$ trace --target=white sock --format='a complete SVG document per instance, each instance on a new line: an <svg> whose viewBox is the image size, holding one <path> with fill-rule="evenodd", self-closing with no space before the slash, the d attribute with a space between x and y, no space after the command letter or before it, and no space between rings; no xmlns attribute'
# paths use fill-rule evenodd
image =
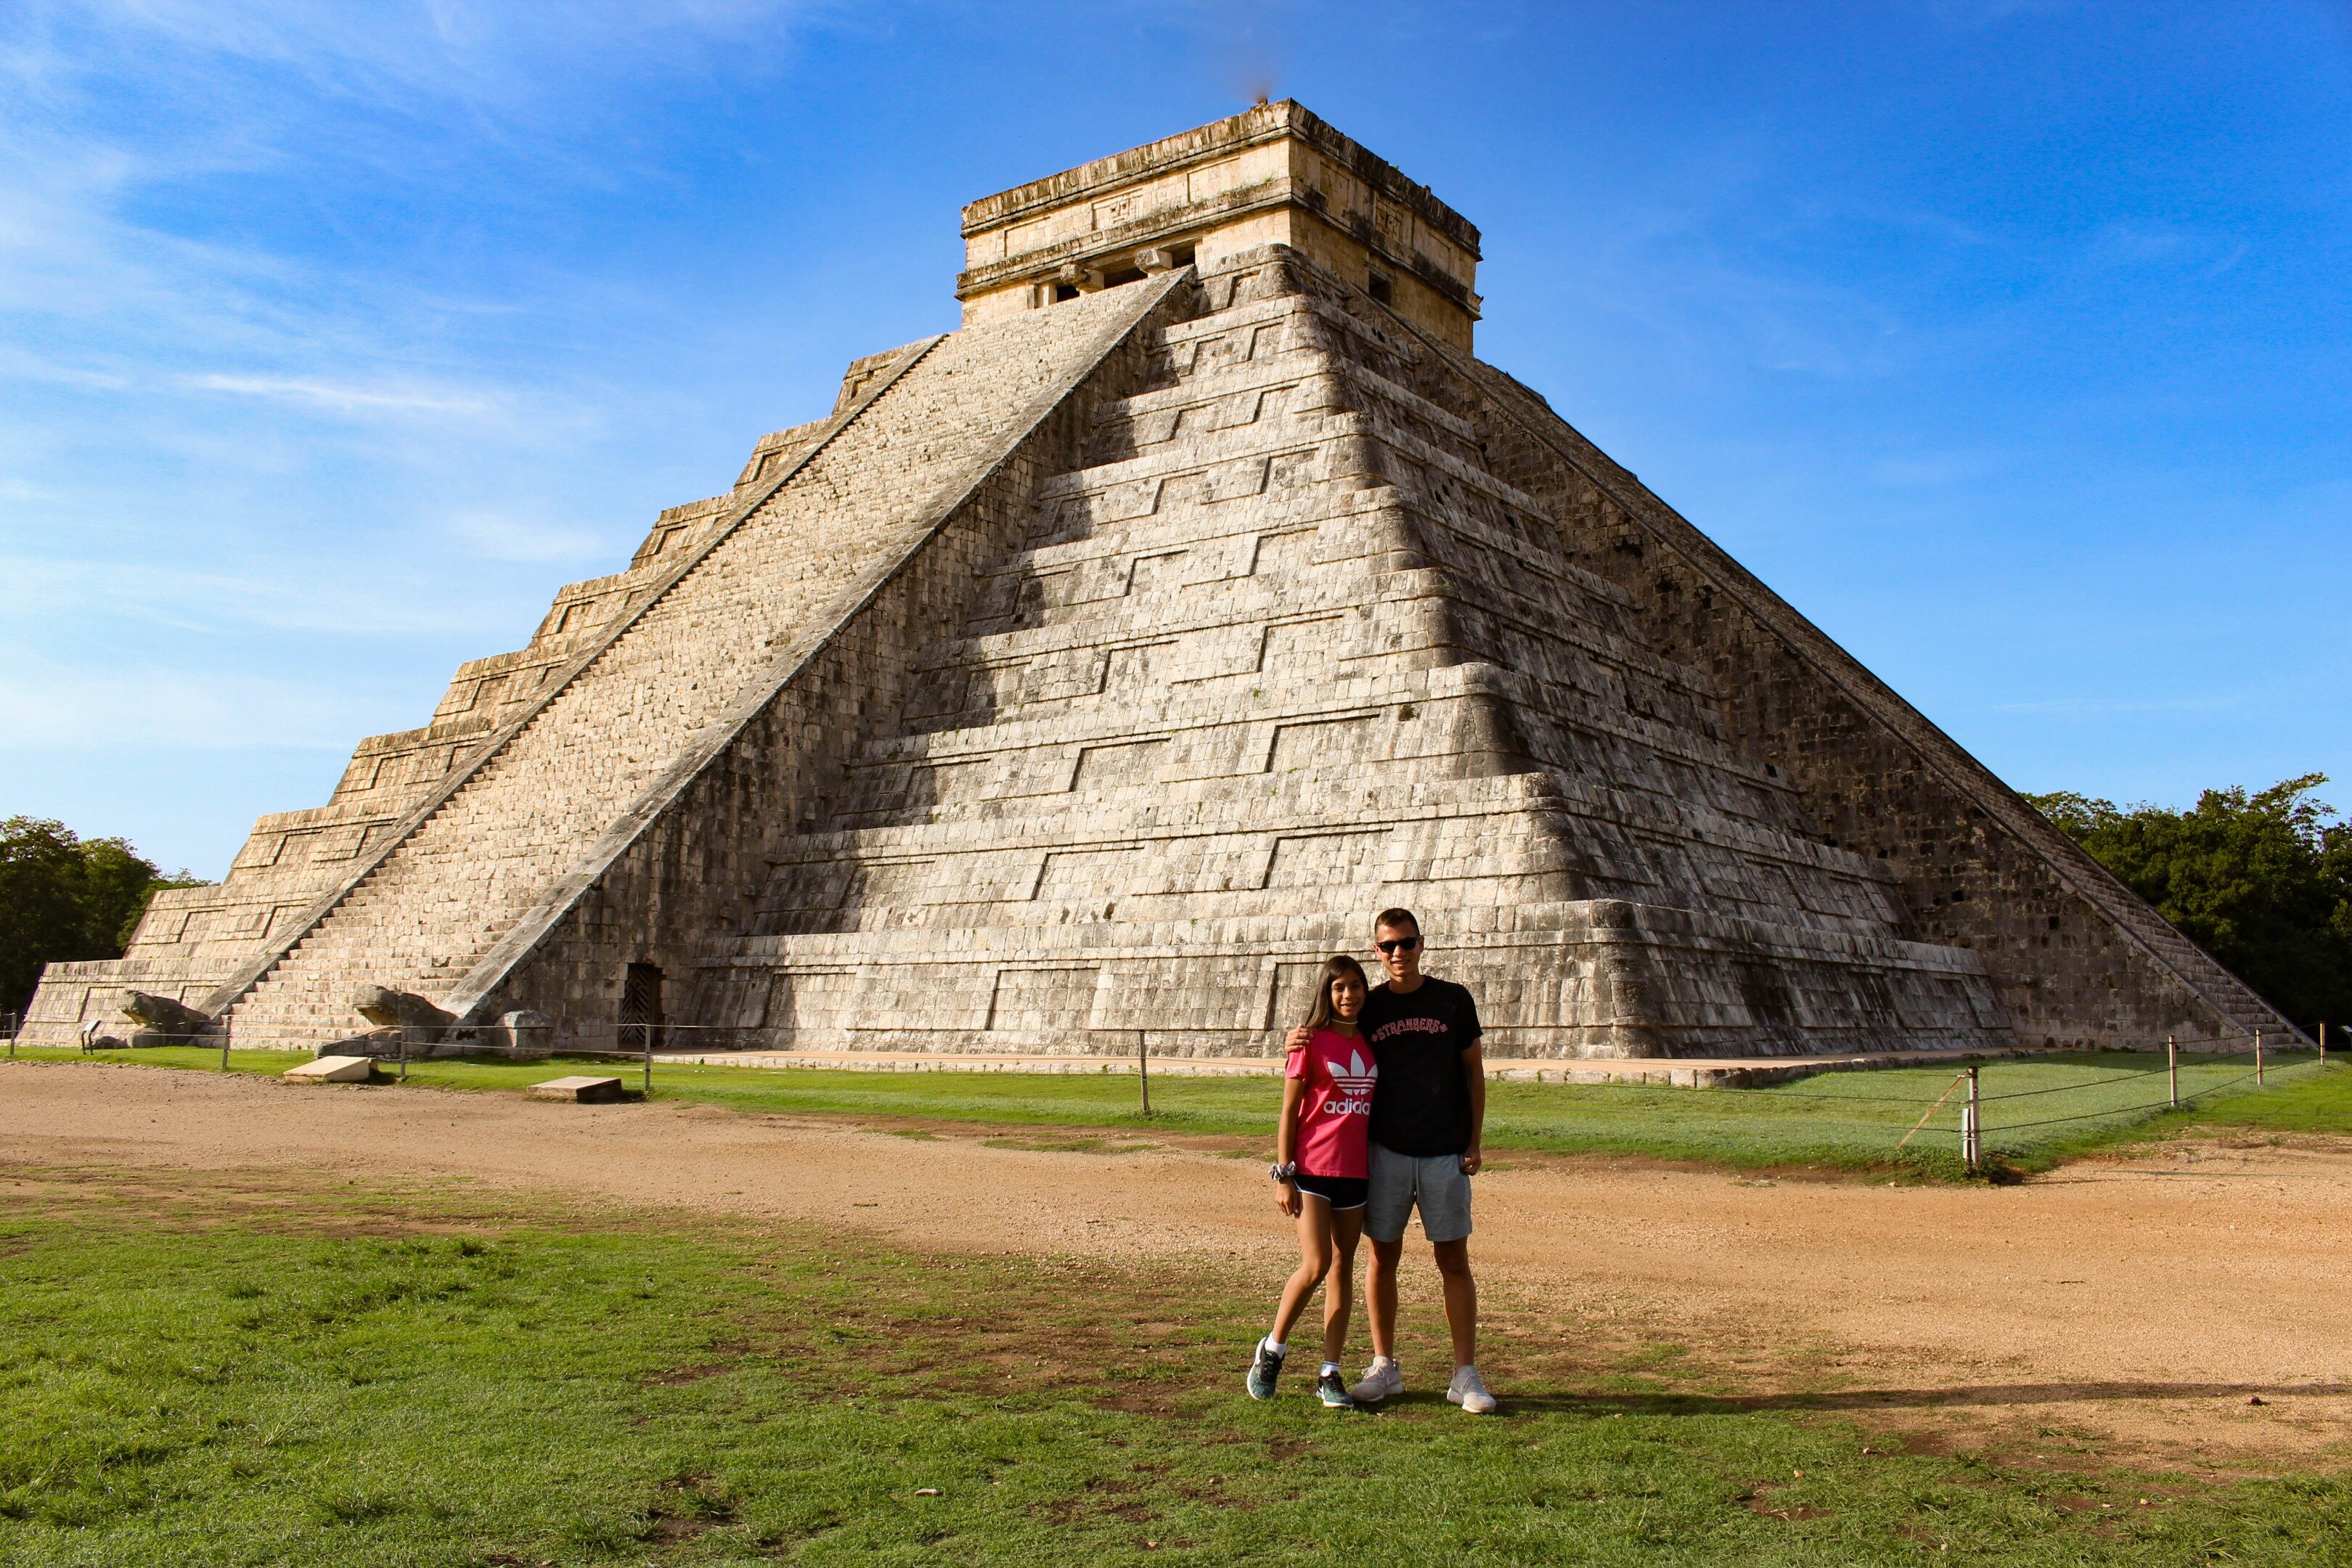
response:
<svg viewBox="0 0 2352 1568"><path fill-rule="evenodd" d="M1318 1377L1336 1375L1340 1373L1340 1366L1338 1362L1327 1360L1321 1363L1318 1373Z"/></svg>
<svg viewBox="0 0 2352 1568"><path fill-rule="evenodd" d="M1270 1333L1262 1342L1262 1348L1271 1354L1277 1356L1286 1355L1286 1341L1276 1341Z"/></svg>

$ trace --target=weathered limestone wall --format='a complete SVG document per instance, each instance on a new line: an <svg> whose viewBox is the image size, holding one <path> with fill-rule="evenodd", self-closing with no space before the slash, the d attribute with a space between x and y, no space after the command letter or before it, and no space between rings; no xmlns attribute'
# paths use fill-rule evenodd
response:
<svg viewBox="0 0 2352 1568"><path fill-rule="evenodd" d="M1272 245L1286 245L1342 279L1384 294L1389 308L1466 353L1481 307L1475 290L1479 232L1426 189L1293 101L1259 104L1239 115L974 202L963 210L968 268L957 286L968 325L1050 306L1070 290L1094 292L1161 255L1214 268L1226 259Z"/></svg>
<svg viewBox="0 0 2352 1568"><path fill-rule="evenodd" d="M732 739L524 952L493 956L501 974L492 982L488 968L448 1004L492 1016L510 1006L532 1006L560 1018L568 1038L605 1044L617 1022L623 974L629 963L656 964L669 981L666 1011L676 1023L695 1022L688 1003L698 950L715 932L740 929L769 875L775 847L829 811L844 791L842 760L895 716L908 695L908 651L963 613L983 565L1003 555L1027 524L1042 479L1069 465L1096 407L1138 383L1145 372L1138 341L1154 321L1182 309L1189 276L1110 301L1085 318L1102 353L1081 354L1032 410L1008 426L1009 449L982 471L948 471L935 502L953 502L942 517L918 510L901 544L845 596L856 602L845 615L815 616L786 655L793 672Z"/></svg>
<svg viewBox="0 0 2352 1568"><path fill-rule="evenodd" d="M2284 1018L2161 920L1972 758L1519 384L1492 369L1457 362L1449 392L1471 415L1497 469L1541 498L1566 531L1570 559L1622 585L1648 641L1715 673L1720 696L1720 730L1736 751L1790 781L1822 844L1881 861L1900 889L1906 934L1980 954L2021 1043L2043 1047L2146 1046L2170 1035L2195 1040L2292 1028Z"/></svg>
<svg viewBox="0 0 2352 1568"><path fill-rule="evenodd" d="M1037 394L1059 384L1106 328L1139 307L1134 296L1112 296L1072 309L955 335L918 351L743 521L661 581L636 612L525 721L499 737L329 909L236 1007L241 1027L267 1033L327 1029L345 1021L354 976L446 1002L466 989L478 965L562 895L574 867L614 834L640 831L647 795L703 763L710 739L741 720L734 710L803 637L835 619L833 608L876 561L891 556L910 516L972 462Z"/></svg>
<svg viewBox="0 0 2352 1568"><path fill-rule="evenodd" d="M261 816L220 886L161 891L121 959L52 966L30 1013L28 1037L65 1041L86 1021L116 1027L117 1001L126 988L201 1004L329 894L480 745L541 701L570 664L635 608L676 563L709 541L734 508L802 454L828 422L822 419L761 437L730 493L667 509L657 516L625 572L564 585L526 647L461 664L427 726L362 739L328 805ZM846 370L834 413L844 411L902 351L895 350L855 361Z"/></svg>
<svg viewBox="0 0 2352 1568"><path fill-rule="evenodd" d="M1899 904L1877 862L1809 841L1790 785L1724 748L1710 678L1641 646L1623 589L1566 562L1538 501L1488 472L1471 426L1404 386L1419 342L1295 251L1277 247L1207 266L1202 317L1158 329L1154 384L1098 410L1078 468L1042 484L1022 547L989 564L965 622L911 649L914 680L898 725L847 755L832 814L782 846L747 934L706 944L691 1019L742 1044L939 1050L1264 1052L1324 953L1360 946L1369 911L1399 901L1424 910L1445 972L1479 987L1495 1049L1515 1055L1741 1053L2005 1043L2007 1024L1973 955L1905 939Z"/></svg>

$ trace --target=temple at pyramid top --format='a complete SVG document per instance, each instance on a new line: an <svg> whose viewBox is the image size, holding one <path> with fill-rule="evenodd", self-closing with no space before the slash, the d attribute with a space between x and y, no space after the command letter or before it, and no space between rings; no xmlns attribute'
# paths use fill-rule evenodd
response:
<svg viewBox="0 0 2352 1568"><path fill-rule="evenodd" d="M1281 100L969 204L962 211L967 265L956 287L967 326L1074 298L1192 262L1209 269L1223 258L1270 244L1287 246L1455 348L1470 352L1480 303L1475 287L1480 247L1478 229L1419 184L1294 101Z"/></svg>
<svg viewBox="0 0 2352 1568"><path fill-rule="evenodd" d="M781 1050L1265 1056L1333 952L1366 952L1376 910L1417 910L1438 973L1475 989L1493 1058L1718 1059L2227 1041L2290 1026L1925 718L1517 381L1472 354L1479 234L1427 191L1294 104L1283 101L983 199L965 209L961 329L852 361L830 408L758 437L731 483L658 513L625 568L562 588L527 646L464 663L425 723L362 741L326 804L262 816L222 885L159 893L121 960L50 965L26 1026L36 1040L144 1028L254 1046L323 1046L385 1027L450 1050L504 1041Z"/></svg>

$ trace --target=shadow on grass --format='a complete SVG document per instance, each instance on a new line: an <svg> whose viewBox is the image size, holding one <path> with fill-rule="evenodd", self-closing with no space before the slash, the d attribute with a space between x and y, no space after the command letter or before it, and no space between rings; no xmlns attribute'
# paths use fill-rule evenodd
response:
<svg viewBox="0 0 2352 1568"><path fill-rule="evenodd" d="M1817 1411L1842 1412L2228 1398L2241 1399L2352 1394L2352 1383L2279 1384L2245 1383L2070 1382L1982 1385L1922 1389L1878 1389L1747 1395L1710 1395L1662 1392L1622 1394L1578 1393L1513 1394L1503 1399L1505 1411L1594 1415L1622 1414L1666 1416L1703 1416L1771 1411Z"/></svg>

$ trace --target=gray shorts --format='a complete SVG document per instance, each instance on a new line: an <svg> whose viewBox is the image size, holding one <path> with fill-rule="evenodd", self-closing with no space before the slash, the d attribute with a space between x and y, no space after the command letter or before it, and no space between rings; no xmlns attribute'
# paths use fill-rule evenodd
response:
<svg viewBox="0 0 2352 1568"><path fill-rule="evenodd" d="M1408 1219L1417 1203L1424 1235L1432 1243L1461 1240L1472 1235L1470 1177L1463 1172L1460 1154L1417 1157L1394 1152L1375 1142L1370 1147L1369 1190L1362 1231L1376 1242L1397 1242L1402 1238Z"/></svg>

